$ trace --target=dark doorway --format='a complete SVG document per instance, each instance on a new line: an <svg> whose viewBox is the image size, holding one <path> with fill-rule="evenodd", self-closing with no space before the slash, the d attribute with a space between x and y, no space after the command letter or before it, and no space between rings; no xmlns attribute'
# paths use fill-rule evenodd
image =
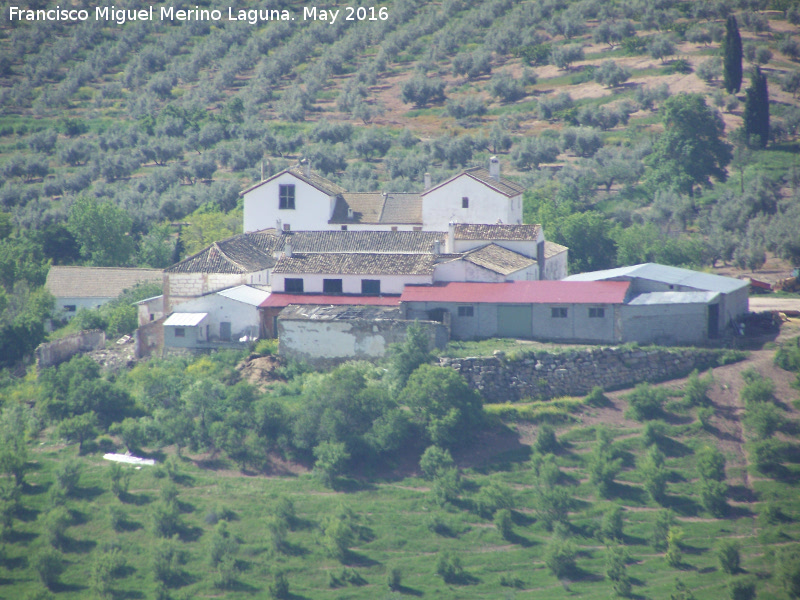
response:
<svg viewBox="0 0 800 600"><path fill-rule="evenodd" d="M719 329L719 304L713 304L708 306L708 338L714 338L718 337Z"/></svg>

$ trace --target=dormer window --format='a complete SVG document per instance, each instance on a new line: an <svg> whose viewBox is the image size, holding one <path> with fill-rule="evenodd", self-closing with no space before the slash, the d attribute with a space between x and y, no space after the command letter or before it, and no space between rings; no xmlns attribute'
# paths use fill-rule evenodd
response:
<svg viewBox="0 0 800 600"><path fill-rule="evenodd" d="M469 198L467 197L462 197L462 208L469 208Z"/></svg>
<svg viewBox="0 0 800 600"><path fill-rule="evenodd" d="M284 210L295 210L295 184L281 184L279 187L279 209Z"/></svg>

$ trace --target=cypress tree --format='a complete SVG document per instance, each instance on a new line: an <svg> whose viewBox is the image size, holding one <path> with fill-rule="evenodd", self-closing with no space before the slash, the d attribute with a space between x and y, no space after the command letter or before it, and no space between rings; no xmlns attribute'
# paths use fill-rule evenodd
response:
<svg viewBox="0 0 800 600"><path fill-rule="evenodd" d="M742 66L742 44L737 22L735 17L731 14L726 21L726 34L723 43L724 66L723 83L726 90L730 93L739 92L741 85L743 75Z"/></svg>
<svg viewBox="0 0 800 600"><path fill-rule="evenodd" d="M750 86L746 91L745 107L743 116L745 133L750 143L760 148L766 148L769 136L769 99L766 77L757 66L753 72Z"/></svg>

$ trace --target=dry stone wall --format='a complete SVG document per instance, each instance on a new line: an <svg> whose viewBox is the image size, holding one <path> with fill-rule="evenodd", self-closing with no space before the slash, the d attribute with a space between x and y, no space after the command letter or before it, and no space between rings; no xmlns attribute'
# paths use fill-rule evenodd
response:
<svg viewBox="0 0 800 600"><path fill-rule="evenodd" d="M105 346L105 333L100 330L86 330L65 337L56 341L39 345L35 351L37 366L43 368L57 365L70 359L75 355L100 349Z"/></svg>
<svg viewBox="0 0 800 600"><path fill-rule="evenodd" d="M607 391L628 387L643 382L659 382L684 376L696 368L702 370L718 365L722 350L694 349L633 348L614 347L574 351L561 354L537 352L511 359L500 353L493 357L475 358L441 358L439 364L456 369L467 381L470 386L479 391L487 402L504 402L528 399L548 399L561 396L584 396L596 385Z"/></svg>

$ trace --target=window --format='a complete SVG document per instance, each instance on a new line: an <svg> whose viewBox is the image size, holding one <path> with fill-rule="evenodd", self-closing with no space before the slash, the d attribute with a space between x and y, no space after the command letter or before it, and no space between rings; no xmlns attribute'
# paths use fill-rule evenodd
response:
<svg viewBox="0 0 800 600"><path fill-rule="evenodd" d="M604 308L589 307L589 318L604 318Z"/></svg>
<svg viewBox="0 0 800 600"><path fill-rule="evenodd" d="M286 292L303 293L304 289L303 280L302 278L286 278L284 281L284 291Z"/></svg>
<svg viewBox="0 0 800 600"><path fill-rule="evenodd" d="M175 328L174 333L175 331L174 336L177 338L184 338L185 336L185 328Z"/></svg>
<svg viewBox="0 0 800 600"><path fill-rule="evenodd" d="M413 226L412 230L415 231L422 231L422 227L420 226Z"/></svg>
<svg viewBox="0 0 800 600"><path fill-rule="evenodd" d="M552 307L551 310L551 318L567 318L567 308L563 307Z"/></svg>
<svg viewBox="0 0 800 600"><path fill-rule="evenodd" d="M347 231L348 227L347 225L341 225L341 230L343 231Z"/></svg>
<svg viewBox="0 0 800 600"><path fill-rule="evenodd" d="M76 312L76 305L64 305L64 307L63 307L65 312Z"/></svg>
<svg viewBox="0 0 800 600"><path fill-rule="evenodd" d="M149 316L149 320L152 321L154 321L155 316L154 314L150 314Z"/></svg>
<svg viewBox="0 0 800 600"><path fill-rule="evenodd" d="M283 226L283 231L285 231L287 232L291 230L291 228L290 224L286 223L284 223Z"/></svg>
<svg viewBox="0 0 800 600"><path fill-rule="evenodd" d="M342 293L342 279L323 279L323 293L332 294L338 294Z"/></svg>
<svg viewBox="0 0 800 600"><path fill-rule="evenodd" d="M458 317L474 317L474 307L470 305L468 306L458 306Z"/></svg>
<svg viewBox="0 0 800 600"><path fill-rule="evenodd" d="M392 226L391 229L391 231L398 231L398 227L396 226Z"/></svg>
<svg viewBox="0 0 800 600"><path fill-rule="evenodd" d="M469 198L467 197L462 197L462 208L469 208Z"/></svg>
<svg viewBox="0 0 800 600"><path fill-rule="evenodd" d="M288 209L295 210L295 184L281 184L279 187L279 209Z"/></svg>
<svg viewBox="0 0 800 600"><path fill-rule="evenodd" d="M361 282L361 293L364 295L380 295L380 280L362 279Z"/></svg>

